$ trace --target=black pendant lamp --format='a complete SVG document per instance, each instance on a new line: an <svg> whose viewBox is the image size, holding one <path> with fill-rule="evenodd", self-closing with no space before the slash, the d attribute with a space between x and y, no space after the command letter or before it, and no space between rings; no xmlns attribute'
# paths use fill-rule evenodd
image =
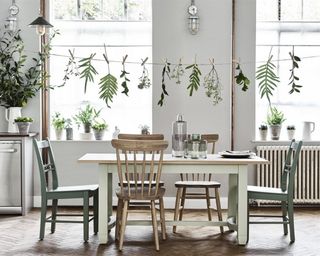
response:
<svg viewBox="0 0 320 256"><path fill-rule="evenodd" d="M46 28L50 28L54 26L52 25L41 16L38 17L38 18L33 21L33 22L28 25L31 27L36 27L36 32L40 35L44 35L46 31Z"/></svg>

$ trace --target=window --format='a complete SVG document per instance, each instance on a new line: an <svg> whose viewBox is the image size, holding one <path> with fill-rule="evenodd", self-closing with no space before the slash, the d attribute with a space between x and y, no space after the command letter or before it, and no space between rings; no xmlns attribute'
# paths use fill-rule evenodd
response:
<svg viewBox="0 0 320 256"><path fill-rule="evenodd" d="M151 127L152 117L152 89L138 89L139 79L142 73L141 59L148 57L148 62L152 62L152 43L151 0L83 0L51 0L50 5L51 22L60 33L54 39L52 43L52 54L50 58L50 85L62 85L64 73L68 60L69 50L74 51L75 56L81 58L88 57L92 53L96 53L93 64L99 73L95 78L94 82L88 84L86 93L84 93L84 80L77 77L72 77L65 86L50 91L50 116L59 111L64 118L70 118L88 103L98 110L102 108L101 117L108 123L108 132L104 139L111 139L115 126L118 126L121 132L139 132L139 125L147 125ZM106 45L107 54L110 61L111 73L118 79L118 94L114 97L110 109L99 97L99 81L101 77L107 74L107 63L103 60L104 44ZM122 93L120 74L122 69L121 63L122 57L128 55L126 69L129 73L129 97ZM151 80L151 66L147 66Z"/></svg>
<svg viewBox="0 0 320 256"><path fill-rule="evenodd" d="M257 0L256 62L258 66L266 62L270 51L272 52L274 63L276 66L280 82L271 100L273 105L285 113L286 121L281 129L285 130L286 125L294 125L297 127L296 136L300 140L302 133L302 121L312 121L316 123L316 129L313 134L312 139L320 140L320 103L319 99L320 89L318 76L320 63L320 1L316 0ZM288 52L292 52L293 45L295 54L301 58L296 74L300 79L299 84L303 85L300 93L289 94L290 89L289 82L291 63ZM258 125L265 121L268 109L268 105L266 100L261 100L257 89L256 108L256 120ZM286 131L281 131L281 138L286 139Z"/></svg>

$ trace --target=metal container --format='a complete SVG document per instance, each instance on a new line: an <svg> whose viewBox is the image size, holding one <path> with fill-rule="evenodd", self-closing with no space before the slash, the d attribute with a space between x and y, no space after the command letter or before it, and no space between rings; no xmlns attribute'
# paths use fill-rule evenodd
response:
<svg viewBox="0 0 320 256"><path fill-rule="evenodd" d="M184 142L187 138L187 123L185 120L184 122L182 116L180 113L177 117L177 119L172 125L172 155L175 157L182 157L184 156L185 148L185 144Z"/></svg>

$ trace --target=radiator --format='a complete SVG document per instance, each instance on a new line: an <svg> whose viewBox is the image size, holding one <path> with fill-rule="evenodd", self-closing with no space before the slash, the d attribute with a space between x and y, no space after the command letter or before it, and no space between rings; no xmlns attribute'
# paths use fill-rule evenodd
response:
<svg viewBox="0 0 320 256"><path fill-rule="evenodd" d="M297 167L295 179L295 184L294 203L299 204L320 204L320 146L303 146L300 155L299 161ZM276 187L280 188L281 174L287 152L288 146L257 146L257 155L270 161L270 164L260 165L257 166L257 186ZM260 200L258 203L275 203L273 202Z"/></svg>

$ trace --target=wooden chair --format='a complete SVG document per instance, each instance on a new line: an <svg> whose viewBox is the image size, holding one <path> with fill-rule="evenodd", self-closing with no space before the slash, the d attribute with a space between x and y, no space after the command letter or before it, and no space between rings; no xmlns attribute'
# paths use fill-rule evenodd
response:
<svg viewBox="0 0 320 256"><path fill-rule="evenodd" d="M287 235L288 233L288 223L290 230L290 240L292 244L295 240L294 223L293 201L294 193L294 185L296 169L299 158L302 145L302 141L297 142L294 140L292 140L288 149L283 170L281 177L281 187L279 188L266 187L254 186L248 186L248 203L250 199L257 199L268 200L281 201L282 216L264 215L250 215L248 210L248 240L249 238L249 224L283 224L284 234ZM282 221L250 221L250 217L270 217L275 218L279 217L282 218Z"/></svg>
<svg viewBox="0 0 320 256"><path fill-rule="evenodd" d="M220 199L219 190L221 184L216 181L212 181L212 174L186 174L180 173L181 181L176 182L175 185L177 189L176 200L175 205L174 220L176 221L177 219L182 220L185 203L185 199L194 199L198 200L201 199L205 199L207 203L208 219L210 222L212 219L210 204L210 199L215 199L217 208L218 217L219 221L222 221L222 215ZM202 139L207 140L208 146L209 148L210 144L212 148L211 153L213 154L215 150L215 144L219 138L219 134L204 134L200 136ZM203 189L206 191L203 193L199 192L193 193L187 193L187 189ZM212 187L215 191L214 196L210 196L210 190ZM174 224L173 228L173 232L176 232L177 227ZM222 234L224 231L222 226L219 227Z"/></svg>
<svg viewBox="0 0 320 256"><path fill-rule="evenodd" d="M41 189L41 209L40 232L39 240L43 240L45 231L45 222L51 222L51 233L55 232L56 223L83 223L83 237L85 242L87 242L89 237L88 233L89 223L92 219L94 222L94 233L98 233L98 185L65 186L59 186L57 170L53 153L49 139L38 141L33 138L33 143L38 161ZM72 199L75 198L83 198L83 215L57 214L58 203L58 199ZM83 221L56 219L60 216L83 216ZM52 200L52 215L46 218L47 210L48 200ZM89 214L89 198L93 196L93 216ZM48 183L46 175L48 175ZM47 158L46 162L43 161Z"/></svg>
<svg viewBox="0 0 320 256"><path fill-rule="evenodd" d="M149 200L151 205L151 211L153 228L156 250L159 251L159 245L155 201L159 201L160 209L160 220L161 224L162 238L166 240L166 232L164 210L163 197L165 192L164 188L159 186L162 168L163 152L168 147L168 142L161 140L157 141L143 140L112 140L112 146L116 149L118 173L120 184L120 188L116 193L118 199L116 229L115 237L119 239L119 250L121 251L123 247L124 234L127 220L129 200Z"/></svg>

